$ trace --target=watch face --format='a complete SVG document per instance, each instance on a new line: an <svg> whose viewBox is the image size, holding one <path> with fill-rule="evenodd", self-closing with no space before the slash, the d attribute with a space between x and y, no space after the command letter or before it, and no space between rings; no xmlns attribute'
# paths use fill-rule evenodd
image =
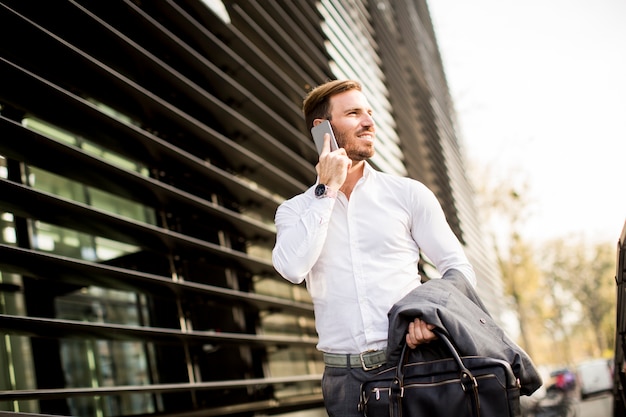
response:
<svg viewBox="0 0 626 417"><path fill-rule="evenodd" d="M326 186L323 184L319 184L315 189L315 195L316 197L320 197L324 195L326 191Z"/></svg>

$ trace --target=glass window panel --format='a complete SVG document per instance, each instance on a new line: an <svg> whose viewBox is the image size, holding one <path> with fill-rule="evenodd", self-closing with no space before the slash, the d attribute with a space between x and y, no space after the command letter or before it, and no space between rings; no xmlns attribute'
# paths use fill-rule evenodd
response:
<svg viewBox="0 0 626 417"><path fill-rule="evenodd" d="M116 258L125 255L137 252L141 249L137 246L100 237L96 237L70 229L65 228L38 221L33 223L32 235L34 248L64 256L91 261L104 261Z"/></svg>
<svg viewBox="0 0 626 417"><path fill-rule="evenodd" d="M36 189L74 201L82 203L87 203L87 198L84 186L77 182L40 169L32 166L27 167L28 173L28 185Z"/></svg>
<svg viewBox="0 0 626 417"><path fill-rule="evenodd" d="M29 184L34 188L43 191L74 201L87 204L96 208L135 220L154 225L156 222L156 217L154 209L137 202L132 201L92 187L87 187L77 182L31 166L28 167L29 175Z"/></svg>
<svg viewBox="0 0 626 417"><path fill-rule="evenodd" d="M34 118L30 117L28 118L24 118L22 121L23 126L40 133L46 136L57 140L57 141L76 146L77 144L77 140L74 134L49 124L44 121Z"/></svg>
<svg viewBox="0 0 626 417"><path fill-rule="evenodd" d="M60 341L61 345L61 356L67 387L95 387L133 385L146 385L150 383L147 346L143 342L64 339ZM141 326L142 298L138 298L136 293L96 287L89 287L55 298L56 317L62 319ZM154 406L150 394L133 394L121 396L105 396L97 398L73 398L68 402L73 415L92 415L96 409L104 410L104 415L134 414L154 412Z"/></svg>

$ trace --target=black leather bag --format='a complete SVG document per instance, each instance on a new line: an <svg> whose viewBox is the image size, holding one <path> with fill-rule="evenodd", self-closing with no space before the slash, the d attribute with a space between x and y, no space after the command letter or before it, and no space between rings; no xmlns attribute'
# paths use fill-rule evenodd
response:
<svg viewBox="0 0 626 417"><path fill-rule="evenodd" d="M362 385L359 408L365 417L517 417L521 416L520 401L520 385L508 362L498 359L476 356L460 357L452 343L444 333L438 332L440 351L444 351L444 357L434 358L416 361L409 360L409 356L424 358L423 354L414 355L413 351L404 344L398 365L379 372L373 380Z"/></svg>

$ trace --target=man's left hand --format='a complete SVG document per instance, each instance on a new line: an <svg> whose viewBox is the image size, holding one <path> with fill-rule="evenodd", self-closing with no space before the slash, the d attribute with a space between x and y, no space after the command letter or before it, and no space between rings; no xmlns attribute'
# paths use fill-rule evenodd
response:
<svg viewBox="0 0 626 417"><path fill-rule="evenodd" d="M438 337L436 335L432 330L436 327L433 324L429 324L418 318L416 318L413 322L409 323L408 332L406 336L406 342L409 348L413 349L417 347L417 345L430 342Z"/></svg>

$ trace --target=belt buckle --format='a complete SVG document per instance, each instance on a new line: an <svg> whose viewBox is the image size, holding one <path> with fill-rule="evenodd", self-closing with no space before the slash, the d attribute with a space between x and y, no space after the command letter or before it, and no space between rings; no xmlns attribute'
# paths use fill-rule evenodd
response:
<svg viewBox="0 0 626 417"><path fill-rule="evenodd" d="M376 369L382 366L383 364L381 363L377 365L371 367L367 367L366 363L365 365L365 360L363 355L366 354L370 353L375 352L375 350L372 350L368 351L359 353L359 356L362 367L363 370L368 371Z"/></svg>

